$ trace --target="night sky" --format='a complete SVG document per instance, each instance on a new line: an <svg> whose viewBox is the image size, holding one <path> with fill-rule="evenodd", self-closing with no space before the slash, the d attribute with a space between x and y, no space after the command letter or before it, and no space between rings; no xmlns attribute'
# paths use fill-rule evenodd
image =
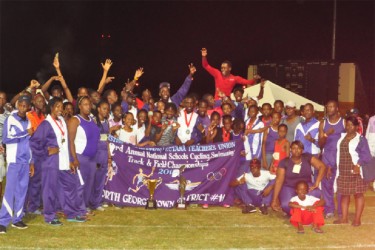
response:
<svg viewBox="0 0 375 250"><path fill-rule="evenodd" d="M201 66L201 58L200 49L205 46L208 50L208 58L211 65L218 67L223 60L228 59L233 63L232 73L246 77L248 65L258 62L288 60L331 60L333 1L297 1L198 2L174 2L165 1L161 2L91 1L72 2L2 1L0 5L1 9L1 43L0 88L9 93L15 93L28 85L31 79L36 78L43 82L55 73L51 63L56 52L60 53L61 68L67 82L74 94L79 86L96 88L102 73L100 62L109 57L114 62L109 75L117 77L111 86L118 90L128 78L132 78L137 67L143 66L146 70L137 93L148 86L156 97L158 84L163 81L172 82L172 93L179 88L188 73L188 63L194 63L198 68L191 91L201 94L214 91L213 79ZM374 69L375 5L373 1L337 1L337 23L336 58L338 62L355 62L359 65L364 83L372 99L374 95Z"/></svg>

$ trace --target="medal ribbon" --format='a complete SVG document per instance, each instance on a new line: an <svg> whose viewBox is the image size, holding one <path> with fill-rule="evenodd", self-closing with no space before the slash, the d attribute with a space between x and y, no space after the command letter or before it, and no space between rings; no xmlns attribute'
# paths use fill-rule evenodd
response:
<svg viewBox="0 0 375 250"><path fill-rule="evenodd" d="M58 120L61 125L61 128L60 126L56 121L54 118L52 118L52 115L51 117L59 129L61 132L63 138L65 134L62 128L63 126L62 121Z"/></svg>
<svg viewBox="0 0 375 250"><path fill-rule="evenodd" d="M193 114L192 112L189 120L188 122L187 120L187 114L186 110L184 111L185 117L185 122L188 128L189 128L189 126L191 122L193 115Z"/></svg>

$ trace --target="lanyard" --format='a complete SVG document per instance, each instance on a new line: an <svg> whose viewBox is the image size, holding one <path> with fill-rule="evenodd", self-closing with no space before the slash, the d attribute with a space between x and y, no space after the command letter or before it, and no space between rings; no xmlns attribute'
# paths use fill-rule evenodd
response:
<svg viewBox="0 0 375 250"><path fill-rule="evenodd" d="M187 121L187 114L186 110L184 111L185 117L185 122L188 128L190 124L193 116L193 111L191 114L189 121Z"/></svg>
<svg viewBox="0 0 375 250"><path fill-rule="evenodd" d="M56 121L55 119L51 117L61 132L63 138L65 134L62 128L63 126L62 121L58 120L61 125L61 128L60 126Z"/></svg>

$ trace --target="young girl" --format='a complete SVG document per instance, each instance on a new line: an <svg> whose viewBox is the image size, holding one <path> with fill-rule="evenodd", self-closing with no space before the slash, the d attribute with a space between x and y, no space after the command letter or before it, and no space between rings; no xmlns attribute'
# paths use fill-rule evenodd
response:
<svg viewBox="0 0 375 250"><path fill-rule="evenodd" d="M123 125L122 120L122 115L123 111L121 105L122 104L116 103L114 104L113 104L111 108L112 114L112 118L111 118L108 120L110 128L114 126L118 126L118 125L122 126Z"/></svg>
<svg viewBox="0 0 375 250"><path fill-rule="evenodd" d="M137 143L137 132L136 130L132 128L134 124L134 117L132 113L128 112L127 111L124 115L122 120L123 124L122 128L116 131L116 136L117 134L118 139L126 143L133 144L131 145L136 145Z"/></svg>
<svg viewBox="0 0 375 250"><path fill-rule="evenodd" d="M211 123L208 129L208 130L206 138L206 143L212 143L221 142L222 136L222 131L220 128L220 115L218 112L214 111L211 115L210 119L211 121Z"/></svg>
<svg viewBox="0 0 375 250"><path fill-rule="evenodd" d="M272 115L272 121L269 128L268 127L264 133L262 144L262 164L263 168L268 169L266 170L270 169L270 166L272 162L273 157L272 156L274 152L275 142L278 138L278 128L281 118L281 114L279 113L274 112Z"/></svg>
<svg viewBox="0 0 375 250"><path fill-rule="evenodd" d="M270 168L271 173L276 173L277 168L281 160L282 160L290 155L290 143L286 138L287 133L288 129L287 125L281 123L278 127L278 134L279 138L275 141L274 147L273 160L271 163L271 170Z"/></svg>
<svg viewBox="0 0 375 250"><path fill-rule="evenodd" d="M290 221L294 226L298 228L297 233L304 233L303 225L307 225L312 224L312 228L314 232L319 233L323 233L320 227L324 225L324 219L323 215L324 205L325 201L310 195L307 195L308 191L308 184L304 181L299 181L296 185L296 190L297 196L292 197L289 203L290 210L291 216Z"/></svg>

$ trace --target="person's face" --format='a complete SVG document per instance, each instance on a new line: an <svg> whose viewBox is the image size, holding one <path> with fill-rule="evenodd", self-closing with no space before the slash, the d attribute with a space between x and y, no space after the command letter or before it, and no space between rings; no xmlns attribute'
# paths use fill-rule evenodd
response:
<svg viewBox="0 0 375 250"><path fill-rule="evenodd" d="M116 106L113 112L113 116L117 118L117 119L121 119L122 115L122 107L120 106Z"/></svg>
<svg viewBox="0 0 375 250"><path fill-rule="evenodd" d="M155 123L160 124L162 117L161 113L157 113L159 112L155 113L154 111L153 115L153 119ZM168 117L168 114L167 115Z"/></svg>
<svg viewBox="0 0 375 250"><path fill-rule="evenodd" d="M80 113L85 115L89 115L91 112L91 101L89 99L85 98L86 99L83 99L79 105Z"/></svg>
<svg viewBox="0 0 375 250"><path fill-rule="evenodd" d="M108 97L109 97L109 98L111 102L112 103L116 103L118 100L118 96L116 92L115 91L111 91Z"/></svg>
<svg viewBox="0 0 375 250"><path fill-rule="evenodd" d="M165 103L161 101L160 100L157 104L157 110L161 112L162 113L164 113L165 105Z"/></svg>
<svg viewBox="0 0 375 250"><path fill-rule="evenodd" d="M286 106L286 110L285 111L287 116L291 116L295 114L295 107L292 107Z"/></svg>
<svg viewBox="0 0 375 250"><path fill-rule="evenodd" d="M5 105L7 101L6 98L6 94L4 93L0 93L0 108L1 108Z"/></svg>
<svg viewBox="0 0 375 250"><path fill-rule="evenodd" d="M223 76L227 76L230 75L231 69L231 67L226 63L222 63L221 66L221 72Z"/></svg>
<svg viewBox="0 0 375 250"><path fill-rule="evenodd" d="M162 100L167 101L169 99L170 95L170 91L168 87L162 87L159 92L159 95Z"/></svg>
<svg viewBox="0 0 375 250"><path fill-rule="evenodd" d="M62 91L58 89L54 89L52 92L52 96L55 97L61 98L62 96Z"/></svg>
<svg viewBox="0 0 375 250"><path fill-rule="evenodd" d="M240 124L235 124L233 127L234 132L237 134L244 131L244 127L245 127L244 123L238 123Z"/></svg>
<svg viewBox="0 0 375 250"><path fill-rule="evenodd" d="M230 115L232 110L231 109L230 105L224 105L222 109L224 115Z"/></svg>
<svg viewBox="0 0 375 250"><path fill-rule="evenodd" d="M51 111L51 116L56 117L61 116L63 111L63 103L61 102L57 102L52 106Z"/></svg>
<svg viewBox="0 0 375 250"><path fill-rule="evenodd" d="M285 138L285 137L287 133L287 129L284 127L280 127L278 130L278 134L280 138Z"/></svg>
<svg viewBox="0 0 375 250"><path fill-rule="evenodd" d="M260 176L260 169L261 169L260 165L256 164L251 164L250 167L250 172L254 175L252 176L256 177Z"/></svg>
<svg viewBox="0 0 375 250"><path fill-rule="evenodd" d="M269 117L271 113L272 110L270 106L268 105L263 105L262 109L262 113L265 117Z"/></svg>
<svg viewBox="0 0 375 250"><path fill-rule="evenodd" d="M152 96L151 97L151 92L148 90L146 90L142 92L142 98L143 102L148 103L150 99Z"/></svg>
<svg viewBox="0 0 375 250"><path fill-rule="evenodd" d="M352 134L357 132L358 126L354 125L351 121L347 121L346 124L345 129L348 134Z"/></svg>
<svg viewBox="0 0 375 250"><path fill-rule="evenodd" d="M102 103L97 109L98 113L101 117L108 118L109 114L109 105L106 103Z"/></svg>
<svg viewBox="0 0 375 250"><path fill-rule="evenodd" d="M257 102L253 99L249 99L248 104L249 106L256 105L257 107Z"/></svg>
<svg viewBox="0 0 375 250"><path fill-rule="evenodd" d="M206 101L208 102L209 106L213 107L215 103L214 97L212 95L208 95L210 96L207 96Z"/></svg>
<svg viewBox="0 0 375 250"><path fill-rule="evenodd" d="M291 148L291 153L293 157L300 157L302 155L303 151L303 149L298 146L299 145L293 144L293 146Z"/></svg>
<svg viewBox="0 0 375 250"><path fill-rule="evenodd" d="M30 109L30 104L25 101L20 101L22 102L18 102L17 109L18 107L18 114L20 117L24 117L26 116L26 112Z"/></svg>
<svg viewBox="0 0 375 250"><path fill-rule="evenodd" d="M185 110L188 112L186 113L191 113L193 111L194 107L194 102L193 98L186 98L184 104L185 102Z"/></svg>
<svg viewBox="0 0 375 250"><path fill-rule="evenodd" d="M308 192L308 191L305 184L301 183L297 186L296 191L296 192L299 198L303 200L305 199L306 195Z"/></svg>
<svg viewBox="0 0 375 250"><path fill-rule="evenodd" d="M90 97L92 103L96 105L97 104L100 102L100 98L101 98L99 93L96 91L92 93Z"/></svg>
<svg viewBox="0 0 375 250"><path fill-rule="evenodd" d="M207 112L207 107L208 109L207 103L203 102L201 102L198 107L198 115L202 117L206 116Z"/></svg>
<svg viewBox="0 0 375 250"><path fill-rule="evenodd" d="M237 102L241 102L243 94L242 96L242 93L239 91L235 91L237 92L234 92L235 101Z"/></svg>
<svg viewBox="0 0 375 250"><path fill-rule="evenodd" d="M212 123L216 125L216 126L220 124L220 116L216 115L212 115L214 116L211 115L211 121Z"/></svg>
<svg viewBox="0 0 375 250"><path fill-rule="evenodd" d="M282 112L284 108L283 104L281 102L277 102L275 103L274 104L274 111L278 113L282 113Z"/></svg>
<svg viewBox="0 0 375 250"><path fill-rule="evenodd" d="M338 110L338 108L335 102L329 102L326 106L327 115L330 116L337 114Z"/></svg>
<svg viewBox="0 0 375 250"><path fill-rule="evenodd" d="M131 96L128 96L127 99L127 103L130 105L134 106L136 100L135 97Z"/></svg>
<svg viewBox="0 0 375 250"><path fill-rule="evenodd" d="M314 109L310 106L312 105L307 105L305 106L304 107L303 112L303 116L307 119L305 120L310 120L314 115Z"/></svg>
<svg viewBox="0 0 375 250"><path fill-rule="evenodd" d="M175 113L173 109L171 108L170 108L165 111L166 115L167 120L168 119L172 119L175 115ZM161 121L161 118L160 119Z"/></svg>
<svg viewBox="0 0 375 250"><path fill-rule="evenodd" d="M225 119L224 121L223 119L223 124L224 128L226 131L230 131L231 129L232 124L232 120L230 119Z"/></svg>
<svg viewBox="0 0 375 250"><path fill-rule="evenodd" d="M272 114L272 125L279 125L281 120L281 117L280 113L276 113L276 112Z"/></svg>
<svg viewBox="0 0 375 250"><path fill-rule="evenodd" d="M127 114L124 118L123 120L124 124L128 126L129 127L131 127L134 123L134 119L132 114Z"/></svg>
<svg viewBox="0 0 375 250"><path fill-rule="evenodd" d="M69 117L73 116L74 112L74 110L73 105L66 105L64 111L65 115L67 115Z"/></svg>
<svg viewBox="0 0 375 250"><path fill-rule="evenodd" d="M146 121L147 117L147 113L145 112L139 112L137 115L137 117L139 125L143 125Z"/></svg>
<svg viewBox="0 0 375 250"><path fill-rule="evenodd" d="M38 110L44 110L46 104L45 101L44 97L43 97L39 95L34 99L33 103L34 105L34 107Z"/></svg>
<svg viewBox="0 0 375 250"><path fill-rule="evenodd" d="M254 118L256 117L258 113L258 109L254 107L251 107L248 111L248 115L250 118Z"/></svg>
<svg viewBox="0 0 375 250"><path fill-rule="evenodd" d="M78 90L77 97L88 96L90 96L88 94L88 90L85 88L81 88Z"/></svg>

